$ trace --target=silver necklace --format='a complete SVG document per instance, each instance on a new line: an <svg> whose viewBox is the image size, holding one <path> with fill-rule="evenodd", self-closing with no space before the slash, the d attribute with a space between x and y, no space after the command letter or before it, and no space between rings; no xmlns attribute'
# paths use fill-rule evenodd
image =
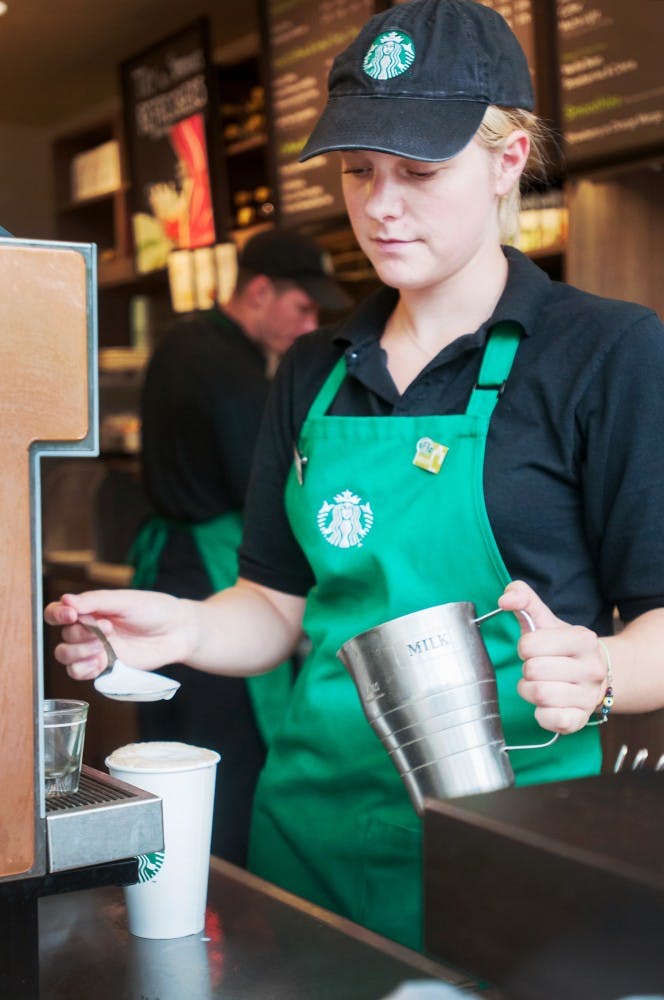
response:
<svg viewBox="0 0 664 1000"><path fill-rule="evenodd" d="M413 344L416 346L423 356L430 360L436 354L430 354L432 353L421 345L421 344L414 334L410 330L408 327L404 326L403 329L406 334ZM438 353L437 351L434 353Z"/></svg>

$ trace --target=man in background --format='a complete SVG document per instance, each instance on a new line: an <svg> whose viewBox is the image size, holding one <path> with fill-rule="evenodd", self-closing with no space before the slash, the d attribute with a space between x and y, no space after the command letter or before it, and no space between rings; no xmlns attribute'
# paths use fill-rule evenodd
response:
<svg viewBox="0 0 664 1000"><path fill-rule="evenodd" d="M329 258L314 241L289 230L268 230L249 239L239 255L236 287L228 303L181 319L163 335L148 365L141 400L143 481L154 515L142 528L133 547L134 586L201 600L235 581L237 574L236 554L242 531L242 512L256 438L272 374L279 358L298 336L316 329L320 310L339 312L353 303L333 278ZM140 739L175 740L216 749L221 755L216 788L212 852L244 867L253 793L272 732L284 709L293 677L290 662L271 673L248 680L207 675L176 664L165 671L183 684L173 700L140 705Z"/></svg>

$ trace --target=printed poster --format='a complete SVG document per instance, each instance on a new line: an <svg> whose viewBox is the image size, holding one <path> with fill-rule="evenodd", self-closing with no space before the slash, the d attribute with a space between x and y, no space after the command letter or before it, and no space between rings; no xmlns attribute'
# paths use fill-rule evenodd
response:
<svg viewBox="0 0 664 1000"><path fill-rule="evenodd" d="M131 213L137 272L146 273L165 268L171 252L212 246L216 241L214 199L210 170L213 109L211 99L212 77L207 20L200 20L123 63L121 67L123 96L130 174L132 180Z"/></svg>

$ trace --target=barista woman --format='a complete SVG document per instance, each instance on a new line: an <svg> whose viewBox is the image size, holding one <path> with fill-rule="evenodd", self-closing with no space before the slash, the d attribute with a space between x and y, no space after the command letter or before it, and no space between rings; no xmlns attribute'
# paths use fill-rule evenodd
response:
<svg viewBox="0 0 664 1000"><path fill-rule="evenodd" d="M421 829L400 778L363 716L357 692L334 653L346 639L370 626L433 604L472 599L481 615L496 606L529 611L537 630L521 635L515 615L497 615L482 628L496 671L507 744L543 743L542 728L564 734L551 748L512 755L519 783L539 782L594 773L600 766L598 711L637 712L664 706L664 539L660 524L664 480L664 336L655 314L634 305L599 299L552 281L520 253L500 246L536 130L528 67L515 38L497 13L470 0L413 0L375 16L332 67L328 105L303 151L303 158L339 151L346 205L357 238L385 286L341 325L301 338L285 358L273 388L255 462L237 585L201 603L120 591L67 595L45 610L48 623L64 626L56 655L74 677L93 678L106 664L101 646L76 618L93 613L127 662L150 669L177 658L198 669L236 675L264 671L288 657L304 626L313 647L294 688L289 714L268 756L255 800L250 865L258 874L402 942L418 947L421 933ZM627 623L621 635L610 636L614 605Z"/></svg>

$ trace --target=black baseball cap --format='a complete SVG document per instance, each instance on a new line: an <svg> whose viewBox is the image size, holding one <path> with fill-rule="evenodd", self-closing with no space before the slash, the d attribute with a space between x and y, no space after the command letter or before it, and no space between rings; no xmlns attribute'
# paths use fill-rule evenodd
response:
<svg viewBox="0 0 664 1000"><path fill-rule="evenodd" d="M328 80L328 102L300 156L301 161L333 150L368 149L425 161L444 161L461 151L474 136L489 105L533 110L534 96L526 56L504 18L494 10L474 0L409 0L369 19L354 41L334 60Z"/></svg>
<svg viewBox="0 0 664 1000"><path fill-rule="evenodd" d="M335 311L346 309L353 305L353 301L333 277L334 272L331 256L312 239L293 230L284 229L262 230L248 239L238 256L238 265L256 274L262 274L272 278L282 278L291 280L304 290L322 308Z"/></svg>

